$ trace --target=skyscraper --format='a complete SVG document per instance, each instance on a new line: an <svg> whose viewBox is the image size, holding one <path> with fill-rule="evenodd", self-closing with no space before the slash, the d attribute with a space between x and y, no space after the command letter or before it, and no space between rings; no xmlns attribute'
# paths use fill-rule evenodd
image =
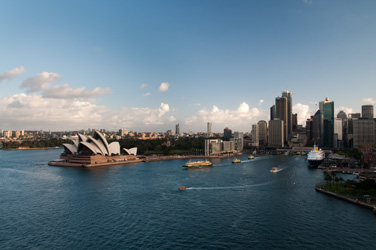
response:
<svg viewBox="0 0 376 250"><path fill-rule="evenodd" d="M374 117L373 110L373 105L362 105L362 118L371 119L375 118Z"/></svg>
<svg viewBox="0 0 376 250"><path fill-rule="evenodd" d="M267 122L263 120L261 120L258 122L259 132L259 145L262 146L266 145L267 143Z"/></svg>
<svg viewBox="0 0 376 250"><path fill-rule="evenodd" d="M320 110L318 110L312 118L312 138L317 146L321 146L323 145L324 127L324 119L323 112Z"/></svg>
<svg viewBox="0 0 376 250"><path fill-rule="evenodd" d="M331 102L330 103L329 98L326 98L323 105L324 117L324 147L333 148L334 130L334 103L333 101Z"/></svg>
<svg viewBox="0 0 376 250"><path fill-rule="evenodd" d="M212 123L208 122L207 125L207 137L211 137L212 135Z"/></svg>
<svg viewBox="0 0 376 250"><path fill-rule="evenodd" d="M259 145L259 128L258 124L252 124L252 129L251 133L252 137L252 146L254 146L258 147Z"/></svg>
<svg viewBox="0 0 376 250"><path fill-rule="evenodd" d="M276 114L276 118L277 118L283 121L283 135L284 141L287 141L288 137L288 101L287 97L277 97L275 100Z"/></svg>
<svg viewBox="0 0 376 250"><path fill-rule="evenodd" d="M283 134L284 126L283 121L278 119L274 119L276 120L270 120L269 123L269 131L268 142L268 146L273 147L284 147L284 132Z"/></svg>
<svg viewBox="0 0 376 250"><path fill-rule="evenodd" d="M275 117L276 119L276 108L274 104L272 107L271 105L270 112L270 120L274 120Z"/></svg>
<svg viewBox="0 0 376 250"><path fill-rule="evenodd" d="M180 136L180 124L176 124L176 128L175 133L176 136Z"/></svg>
<svg viewBox="0 0 376 250"><path fill-rule="evenodd" d="M296 112L295 114L292 114L292 129L293 133L295 129L296 131L298 123L297 121L298 117Z"/></svg>
<svg viewBox="0 0 376 250"><path fill-rule="evenodd" d="M227 127L224 129L224 138L231 138L232 136L232 130Z"/></svg>
<svg viewBox="0 0 376 250"><path fill-rule="evenodd" d="M287 90L282 92L282 97L286 97L287 99L287 118L286 125L288 132L287 131L288 136L289 137L284 139L287 140L291 139L292 131L292 92Z"/></svg>

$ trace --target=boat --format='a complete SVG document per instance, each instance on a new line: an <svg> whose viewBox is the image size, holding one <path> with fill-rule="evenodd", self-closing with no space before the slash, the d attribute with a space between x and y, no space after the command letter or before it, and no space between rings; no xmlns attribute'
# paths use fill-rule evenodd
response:
<svg viewBox="0 0 376 250"><path fill-rule="evenodd" d="M186 189L186 187L185 186L181 186L177 189L181 191L187 190Z"/></svg>
<svg viewBox="0 0 376 250"><path fill-rule="evenodd" d="M313 149L308 153L307 159L310 167L318 167L323 161L325 157L325 155L324 151L323 151L314 145Z"/></svg>
<svg viewBox="0 0 376 250"><path fill-rule="evenodd" d="M271 170L271 172L276 173L274 172L278 172L278 169L275 167L274 166Z"/></svg>
<svg viewBox="0 0 376 250"><path fill-rule="evenodd" d="M249 159L253 159L256 158L252 155L251 155L247 158Z"/></svg>
<svg viewBox="0 0 376 250"><path fill-rule="evenodd" d="M185 165L182 166L185 168L192 168L207 167L211 167L213 165L210 161L206 160L202 161L193 161L189 160Z"/></svg>
<svg viewBox="0 0 376 250"><path fill-rule="evenodd" d="M232 162L233 163L241 163L241 160L235 157Z"/></svg>

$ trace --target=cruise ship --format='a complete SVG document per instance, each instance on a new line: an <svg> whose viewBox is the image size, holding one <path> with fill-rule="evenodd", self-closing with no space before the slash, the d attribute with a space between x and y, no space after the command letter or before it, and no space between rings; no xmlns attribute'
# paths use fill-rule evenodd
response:
<svg viewBox="0 0 376 250"><path fill-rule="evenodd" d="M314 145L314 147L308 154L308 155L307 159L310 167L318 167L324 159L325 158L325 154L324 151L323 151Z"/></svg>

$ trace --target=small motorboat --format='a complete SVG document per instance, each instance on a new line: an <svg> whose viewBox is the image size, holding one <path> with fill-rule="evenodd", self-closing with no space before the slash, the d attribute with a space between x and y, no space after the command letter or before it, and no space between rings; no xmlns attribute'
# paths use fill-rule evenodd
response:
<svg viewBox="0 0 376 250"><path fill-rule="evenodd" d="M275 173L279 171L278 170L276 167L273 167L271 170L271 172Z"/></svg>
<svg viewBox="0 0 376 250"><path fill-rule="evenodd" d="M252 155L251 155L247 158L249 159L253 159L256 158Z"/></svg>
<svg viewBox="0 0 376 250"><path fill-rule="evenodd" d="M181 186L177 189L181 191L187 190L186 189L186 187L185 186Z"/></svg>
<svg viewBox="0 0 376 250"><path fill-rule="evenodd" d="M234 158L232 162L233 163L240 163L242 161L240 159Z"/></svg>

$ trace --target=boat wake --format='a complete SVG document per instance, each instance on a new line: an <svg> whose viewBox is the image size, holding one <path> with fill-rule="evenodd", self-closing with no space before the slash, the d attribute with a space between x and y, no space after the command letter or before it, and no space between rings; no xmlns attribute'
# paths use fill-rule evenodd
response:
<svg viewBox="0 0 376 250"><path fill-rule="evenodd" d="M279 172L285 169L283 168L282 168L275 170L271 169L270 172L275 173Z"/></svg>
<svg viewBox="0 0 376 250"><path fill-rule="evenodd" d="M186 187L185 191L186 190L219 190L236 189L242 189L247 188L260 186L264 186L269 184L273 182L266 182L264 183L254 184L248 185L232 186L228 186L210 187Z"/></svg>

